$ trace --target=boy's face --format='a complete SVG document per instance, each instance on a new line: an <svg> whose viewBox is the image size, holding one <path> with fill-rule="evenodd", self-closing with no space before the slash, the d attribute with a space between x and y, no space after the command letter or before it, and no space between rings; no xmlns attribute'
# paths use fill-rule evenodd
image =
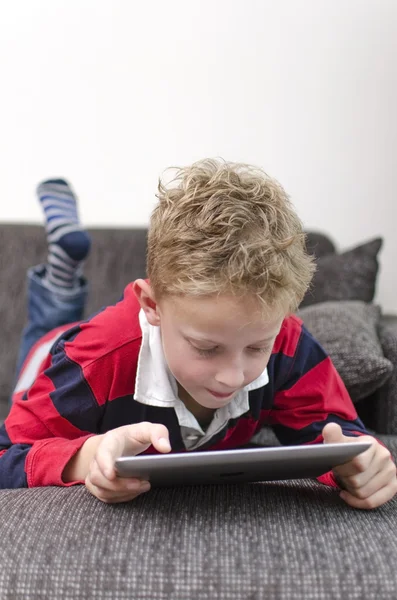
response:
<svg viewBox="0 0 397 600"><path fill-rule="evenodd" d="M215 410L231 402L236 393L260 376L268 363L276 336L279 332L284 317L279 314L270 315L264 321L250 297L238 300L230 296L223 296L210 298L172 297L163 299L160 304L156 304L149 284L143 280L138 280L132 285L150 324L160 327L163 349L169 369L179 383L178 387L200 406Z"/></svg>

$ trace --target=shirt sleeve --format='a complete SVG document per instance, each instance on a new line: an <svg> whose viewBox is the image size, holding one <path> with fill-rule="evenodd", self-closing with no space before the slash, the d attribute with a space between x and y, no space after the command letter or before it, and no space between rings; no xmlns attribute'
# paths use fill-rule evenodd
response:
<svg viewBox="0 0 397 600"><path fill-rule="evenodd" d="M26 390L16 394L9 414L0 430L0 488L32 487L53 485L60 486L69 486L80 482L63 483L62 473L67 463L89 437L99 433L103 407L98 401L88 381L100 376L103 380L105 376L110 377L111 369L104 369L102 364L89 360L84 367L79 361L73 360L67 350L67 333L56 342L43 363L43 368L39 372L32 385ZM69 340L70 347L74 347L73 341ZM76 331L69 335L76 336Z"/></svg>
<svg viewBox="0 0 397 600"><path fill-rule="evenodd" d="M323 442L322 431L326 424L332 422L339 423L345 436L370 435L359 418L353 403L341 378L327 353L308 331L298 317L293 317L285 328L284 334L280 339L273 358L274 362L273 367L275 371L282 375L278 377L274 393L274 400L269 420L276 436L283 445L317 444ZM322 483L339 487L331 471L317 478Z"/></svg>
<svg viewBox="0 0 397 600"><path fill-rule="evenodd" d="M137 363L142 337L139 321L140 305L129 283L119 303L105 307L84 321L67 326L53 340L54 330L43 337L31 351L31 361L26 361L13 396L13 403L10 413L0 431L0 488L44 486L67 486L82 482L72 482L65 484L62 479L63 469L90 436L104 433L107 410L111 401L128 398L134 393ZM45 350L39 345L47 341Z"/></svg>

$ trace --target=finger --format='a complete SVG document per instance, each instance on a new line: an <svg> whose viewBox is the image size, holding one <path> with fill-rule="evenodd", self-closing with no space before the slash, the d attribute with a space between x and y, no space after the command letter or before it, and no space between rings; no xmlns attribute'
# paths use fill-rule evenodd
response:
<svg viewBox="0 0 397 600"><path fill-rule="evenodd" d="M159 452L169 452L171 448L169 441L169 433L167 428L161 424L155 424L148 422L141 422L141 423L119 427L106 433L102 441L97 450L96 458L99 468L105 477L110 480L114 480L118 476L114 467L115 459L127 452L134 455L142 452L152 444Z"/></svg>
<svg viewBox="0 0 397 600"><path fill-rule="evenodd" d="M151 431L151 442L154 448L163 453L167 453L171 451L171 446L169 440L169 434L168 430L165 426L161 425L155 425Z"/></svg>
<svg viewBox="0 0 397 600"><path fill-rule="evenodd" d="M351 480L354 478L349 478L343 481L346 490L354 496L361 499L365 499L368 498L384 487L393 482L396 477L396 469L394 464L391 461L386 467L382 468L369 480L363 485L361 485L355 481Z"/></svg>
<svg viewBox="0 0 397 600"><path fill-rule="evenodd" d="M355 508L362 509L373 509L379 507L393 498L397 492L397 477L395 480L382 488L372 495L364 499L358 498L346 491L341 491L340 496L346 503Z"/></svg>
<svg viewBox="0 0 397 600"><path fill-rule="evenodd" d="M152 445L160 452L169 452L171 448L169 440L169 432L165 425L147 422L142 422L132 426L128 426L128 449L133 454L140 453Z"/></svg>
<svg viewBox="0 0 397 600"><path fill-rule="evenodd" d="M324 443L339 443L345 441L342 429L340 425L336 423L332 422L333 423L329 423L323 428L322 433Z"/></svg>
<svg viewBox="0 0 397 600"><path fill-rule="evenodd" d="M98 463L95 458L94 458L90 465L89 476L90 480L96 487L108 490L114 492L123 492L127 490L138 490L143 480L139 478L124 478L116 477L113 479L108 479L99 467Z"/></svg>
<svg viewBox="0 0 397 600"><path fill-rule="evenodd" d="M333 468L334 474L345 480L351 477L356 477L360 479L360 483L363 484L367 482L369 478L373 477L379 469L379 467L376 462L375 453L369 449L366 453L368 452L365 457L360 458L356 457L346 463Z"/></svg>
<svg viewBox="0 0 397 600"><path fill-rule="evenodd" d="M354 474L341 476L339 472L336 467L333 471L336 478L338 482L340 482L341 487L350 491L353 493L355 489L361 488L368 484L377 474L380 471L379 466L375 461L372 461L368 467L363 471L354 471Z"/></svg>
<svg viewBox="0 0 397 600"><path fill-rule="evenodd" d="M142 481L132 486L132 489L129 489L128 480L126 485L120 489L111 489L102 487L94 484L89 475L88 475L85 481L85 485L90 492L100 500L107 503L124 502L131 500L140 495L150 490L150 483L147 481Z"/></svg>
<svg viewBox="0 0 397 600"><path fill-rule="evenodd" d="M145 492L145 490L136 492L128 492L116 494L111 494L107 491L97 487L91 484L91 486L87 485L87 488L90 492L93 495L102 502L109 504L119 503L126 502L133 500Z"/></svg>
<svg viewBox="0 0 397 600"><path fill-rule="evenodd" d="M140 489L136 490L129 490L117 493L113 493L107 490L102 490L99 488L97 488L95 493L96 497L102 501L108 503L114 503L131 501L144 493L148 492L150 489L150 483L144 486L142 485Z"/></svg>
<svg viewBox="0 0 397 600"><path fill-rule="evenodd" d="M390 452L377 443L374 438L368 437L368 441L372 442L370 447L345 463L334 468L333 470L337 476L344 478L362 474L361 483L365 483L379 471L379 466L380 454L382 457L381 461L383 462L383 450L390 459ZM365 474L368 470L369 476Z"/></svg>

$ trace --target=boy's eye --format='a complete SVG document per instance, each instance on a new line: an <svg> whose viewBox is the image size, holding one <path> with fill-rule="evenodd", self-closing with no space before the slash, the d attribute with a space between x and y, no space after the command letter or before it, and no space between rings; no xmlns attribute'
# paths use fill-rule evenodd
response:
<svg viewBox="0 0 397 600"><path fill-rule="evenodd" d="M201 356L209 356L213 355L216 351L216 347L211 349L201 349L194 347Z"/></svg>
<svg viewBox="0 0 397 600"><path fill-rule="evenodd" d="M209 349L201 349L194 346L192 347L202 356L208 356L206 357L213 355L217 351L217 347L216 347ZM247 348L251 351L257 353L267 353L269 350L269 348L256 348L250 347L252 348Z"/></svg>

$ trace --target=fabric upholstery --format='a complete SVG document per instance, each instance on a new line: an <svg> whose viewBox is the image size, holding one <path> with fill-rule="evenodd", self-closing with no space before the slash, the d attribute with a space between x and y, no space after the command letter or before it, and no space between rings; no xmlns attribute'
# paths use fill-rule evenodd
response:
<svg viewBox="0 0 397 600"><path fill-rule="evenodd" d="M305 326L320 343L329 354L344 382L353 401L359 400L368 396L381 387L386 382L393 372L393 364L384 355L378 336L377 329L380 317L380 307L375 305L357 301L337 301L319 303L300 309L298 316L303 319Z"/></svg>
<svg viewBox="0 0 397 600"><path fill-rule="evenodd" d="M320 302L338 300L359 300L370 303L374 298L379 265L377 257L382 245L382 238L377 238L340 254L328 254L317 259L317 269L310 288L301 303L301 307Z"/></svg>
<svg viewBox="0 0 397 600"><path fill-rule="evenodd" d="M306 237L306 249L309 254L312 254L318 258L326 255L331 254L336 252L336 248L334 244L330 238L326 235L322 233L318 232L307 232Z"/></svg>
<svg viewBox="0 0 397 600"><path fill-rule="evenodd" d="M43 227L31 225L1 224L0 231L0 271L1 275L0 296L0 324L3 342L0 346L0 378L2 385L0 392L0 419L4 418L7 408L7 404L11 391L20 338L26 319L26 271L29 267L46 261L46 240ZM146 276L145 260L147 228L125 229L89 229L92 240L92 249L84 269L90 286L86 312L86 316L100 309L102 306L116 302L120 297L126 284L134 279Z"/></svg>
<svg viewBox="0 0 397 600"><path fill-rule="evenodd" d="M397 430L397 319L393 327L389 324L380 324L379 329L379 337L381 341L385 358L389 360L393 365L393 371L391 376L383 387L379 390L377 398L373 405L373 419L371 419L371 423L376 430L386 434L396 434Z"/></svg>
<svg viewBox="0 0 397 600"><path fill-rule="evenodd" d="M2 543L0 549L0 587L2 600L37 598L116 600L296 600L332 600L393 598L397 587L396 499L374 511L352 510L338 496L337 491L310 480L258 484L186 487L154 490L130 503L119 505L105 505L94 498L83 488L38 488L30 490L9 490L1 492Z"/></svg>

